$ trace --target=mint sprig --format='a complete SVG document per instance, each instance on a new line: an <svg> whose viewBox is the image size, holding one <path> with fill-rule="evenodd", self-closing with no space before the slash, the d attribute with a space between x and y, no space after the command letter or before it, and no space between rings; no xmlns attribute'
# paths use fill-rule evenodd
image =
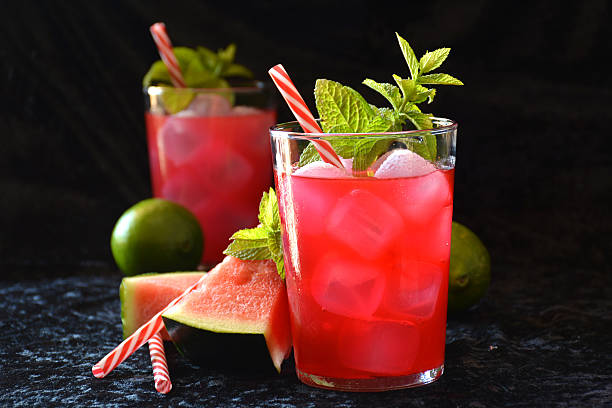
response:
<svg viewBox="0 0 612 408"><path fill-rule="evenodd" d="M412 128L420 130L433 128L431 114L423 113L417 105L424 102L432 103L437 91L423 85L464 85L461 81L447 74L430 72L440 67L450 54L450 48L442 48L425 53L419 60L408 42L396 33L401 50L410 72L410 78L403 78L395 74L392 77L395 83L380 83L368 78L362 83L380 94L390 103L391 108L379 108L367 103L361 95L351 88L329 80L317 80L315 87L315 100L324 133L380 133L404 130ZM353 158L353 173L362 174L378 157L386 152L394 139L382 137L356 140L338 137L328 139L335 151L344 158ZM436 139L428 136L422 143L415 141L408 141L408 147L429 161L435 161L437 153ZM321 159L311 143L303 152L300 158L300 166Z"/></svg>
<svg viewBox="0 0 612 408"><path fill-rule="evenodd" d="M272 259L276 264L278 273L283 280L285 276L281 232L281 228L278 204L275 191L271 187L269 192L264 192L260 203L258 219L260 223L258 227L239 230L230 237L232 241L223 253L229 255L245 260L259 260Z"/></svg>
<svg viewBox="0 0 612 408"><path fill-rule="evenodd" d="M184 47L172 47L179 64L183 78L187 87L192 88L230 88L227 78L234 77L253 78L252 72L242 65L234 63L236 48L235 44L230 44L224 49L219 49L216 53L207 48L199 46L195 49ZM163 61L159 60L154 62L143 78L143 87L154 86L160 86L173 87L168 70ZM195 95L185 90L163 92L162 96L165 108L170 113L176 113L186 108L191 102Z"/></svg>

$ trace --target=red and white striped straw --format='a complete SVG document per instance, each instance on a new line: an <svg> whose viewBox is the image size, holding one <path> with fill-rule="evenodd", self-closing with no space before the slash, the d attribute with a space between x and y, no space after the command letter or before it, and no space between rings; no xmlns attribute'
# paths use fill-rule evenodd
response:
<svg viewBox="0 0 612 408"><path fill-rule="evenodd" d="M152 336L148 342L150 355L153 368L154 381L156 390L163 394L167 394L172 388L172 384L170 379L169 372L164 349L163 341L159 333Z"/></svg>
<svg viewBox="0 0 612 408"><path fill-rule="evenodd" d="M171 42L166 30L164 23L159 22L154 24L150 27L150 32L158 49L161 58L169 72L171 80L174 86L178 88L185 88L186 86L177 60L172 48Z"/></svg>
<svg viewBox="0 0 612 408"><path fill-rule="evenodd" d="M278 64L268 71L272 79L291 110L303 129L305 133L323 133L313 116L282 65ZM321 139L309 139L314 145L324 162L331 164L339 168L344 169L342 162L328 141Z"/></svg>
<svg viewBox="0 0 612 408"><path fill-rule="evenodd" d="M92 367L92 372L95 377L102 378L107 375L123 361L151 339L153 335L157 333L164 327L163 323L162 314L182 300L188 294L195 289L202 285L207 274L205 274L193 285L184 291L181 295L176 298L147 322L138 329Z"/></svg>

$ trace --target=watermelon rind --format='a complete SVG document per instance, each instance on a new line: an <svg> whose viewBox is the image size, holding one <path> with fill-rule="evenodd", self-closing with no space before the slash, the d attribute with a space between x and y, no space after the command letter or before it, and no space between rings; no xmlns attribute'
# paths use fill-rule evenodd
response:
<svg viewBox="0 0 612 408"><path fill-rule="evenodd" d="M210 370L217 370L234 374L239 373L251 375L256 374L271 374L275 372L280 372L280 366L276 366L270 357L264 335L259 333L216 332L187 325L164 315L163 319L166 328L179 353L193 363Z"/></svg>
<svg viewBox="0 0 612 408"><path fill-rule="evenodd" d="M121 309L121 319L122 323L123 337L126 338L134 332L140 326L136 321L137 312L142 305L136 304L135 296L133 296L134 291L137 290L139 284L145 282L153 277L158 280L161 277L171 280L180 278L186 276L200 276L204 273L201 271L178 271L180 272L157 273L147 273L123 278L119 290Z"/></svg>

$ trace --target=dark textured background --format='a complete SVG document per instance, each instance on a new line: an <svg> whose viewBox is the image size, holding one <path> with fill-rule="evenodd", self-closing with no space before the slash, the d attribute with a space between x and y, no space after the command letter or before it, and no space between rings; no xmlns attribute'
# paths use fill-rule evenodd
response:
<svg viewBox="0 0 612 408"><path fill-rule="evenodd" d="M380 2L358 1L345 4L317 1L299 7L288 2L261 1L252 3L187 1L162 2L129 0L81 2L3 2L0 42L0 276L3 308L19 314L21 326L0 319L3 339L0 387L1 402L41 403L48 396L31 376L49 377L51 369L68 373L62 383L82 375L72 404L122 404L121 400L104 399L122 385L135 393L132 402L155 403L169 402L151 391L145 360L133 381L129 370L101 382L86 372L92 361L120 337L115 289L119 279L108 244L114 222L128 206L151 195L143 117L142 77L157 54L147 29L154 21L165 21L174 45L221 47L232 41L238 43L238 60L265 80L268 67L282 62L312 108L314 80L323 76L355 87L375 103L384 103L359 83L366 77L389 82L392 72L405 76L408 72L394 37L395 30L409 40L418 54L446 45L453 51L442 69L464 80L465 87L440 87L430 111L459 121L454 218L475 230L489 248L493 262L493 284L487 300L475 311L449 323L447 373L441 382L424 390L360 397L305 391L291 375L278 383L269 379L267 387L286 387L289 400L283 400L280 391L260 404L295 406L311 397L323 404L342 406L433 403L439 406L481 406L534 404L564 406L612 404L612 337L609 333L611 302L612 165L609 129L612 81L605 61L612 52L611 5L603 0L590 0L570 3L535 0L527 3L483 1ZM241 404L231 399L255 392L251 385L228 380L209 385L188 369L173 392L173 405L193 404L212 387L223 405ZM92 299L63 303L72 286L88 288L79 294ZM84 328L76 323L107 312L106 316ZM96 329L111 333L111 339L92 340ZM62 360L73 346L84 347L82 361L78 353ZM279 120L292 119L287 109L280 103ZM57 395L70 394L63 384ZM49 354L49 343L59 348ZM51 339L41 345L40 336Z"/></svg>

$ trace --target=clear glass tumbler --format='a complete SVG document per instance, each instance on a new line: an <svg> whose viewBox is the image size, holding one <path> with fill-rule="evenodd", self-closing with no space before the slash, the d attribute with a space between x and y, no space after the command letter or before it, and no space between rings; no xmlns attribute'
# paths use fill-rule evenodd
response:
<svg viewBox="0 0 612 408"><path fill-rule="evenodd" d="M146 122L150 169L154 196L171 200L183 205L193 212L200 222L204 236L203 264L212 265L221 261L230 236L237 230L257 225L258 206L262 192L267 190L272 183L272 169L270 165L270 147L268 130L277 120L270 89L262 83L257 82L250 86L214 89L177 88L152 86L145 89Z"/></svg>
<svg viewBox="0 0 612 408"><path fill-rule="evenodd" d="M305 134L296 122L277 125L270 130L276 184L281 218L286 274L297 375L302 382L317 387L350 391L381 391L422 385L436 380L443 373L445 338L457 123L447 119L433 118L433 129L374 134ZM333 144L347 146L376 146L384 153L372 164L360 171L353 171L353 158L343 158L344 170L320 161L313 161L313 146L309 139L327 139Z"/></svg>

